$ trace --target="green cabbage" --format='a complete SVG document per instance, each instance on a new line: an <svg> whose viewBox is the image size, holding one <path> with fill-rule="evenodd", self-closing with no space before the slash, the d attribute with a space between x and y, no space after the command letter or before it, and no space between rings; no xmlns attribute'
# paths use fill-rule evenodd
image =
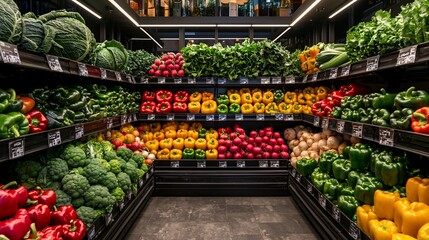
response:
<svg viewBox="0 0 429 240"><path fill-rule="evenodd" d="M108 41L104 41L103 43L98 43L92 54L91 60L92 64L99 67L113 70L120 71L124 68L128 61L128 54L126 50L123 45L119 42L115 40Z"/></svg>
<svg viewBox="0 0 429 240"><path fill-rule="evenodd" d="M0 40L6 42L14 44L18 44L21 38L22 32L22 19L21 14L18 7L13 0L0 0Z"/></svg>
<svg viewBox="0 0 429 240"><path fill-rule="evenodd" d="M42 21L38 20L34 13L29 12L23 16L23 30L22 37L20 45L25 49L30 51L34 51L38 52L47 53L50 51L55 34L54 30L51 28L46 26Z"/></svg>

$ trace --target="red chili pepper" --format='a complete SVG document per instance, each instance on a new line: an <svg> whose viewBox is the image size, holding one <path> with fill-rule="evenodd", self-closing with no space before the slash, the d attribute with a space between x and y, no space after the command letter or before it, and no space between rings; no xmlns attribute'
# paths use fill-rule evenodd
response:
<svg viewBox="0 0 429 240"><path fill-rule="evenodd" d="M311 108L311 110L313 114L313 115L317 116L322 117L325 115L324 108L322 108L322 101L317 101L319 102L314 103Z"/></svg>
<svg viewBox="0 0 429 240"><path fill-rule="evenodd" d="M71 220L76 220L77 218L77 214L75 210L72 205L66 205L62 206L57 209L56 208L54 205L54 209L56 209L52 212L51 213L51 225L61 225L70 223Z"/></svg>
<svg viewBox="0 0 429 240"><path fill-rule="evenodd" d="M49 208L50 210L56 203L56 195L54 191L52 190L42 190L42 189L38 187L36 190L33 190L28 193L28 196L30 200L33 200L38 202L36 203L47 205Z"/></svg>
<svg viewBox="0 0 429 240"><path fill-rule="evenodd" d="M142 101L144 102L149 101L153 101L151 102L155 101L155 93L151 91L144 91L144 93L142 95Z"/></svg>
<svg viewBox="0 0 429 240"><path fill-rule="evenodd" d="M14 214L18 211L18 207L19 201L18 194L14 191L16 190L11 190L7 189L8 187L13 185L17 183L15 182L10 182L2 187L0 190L0 210L1 208L0 215L0 219L4 219L5 218L14 216Z"/></svg>
<svg viewBox="0 0 429 240"><path fill-rule="evenodd" d="M4 235L5 236L11 240L21 240L27 233L30 230L31 220L28 213L26 209L19 209L12 218L1 221L0 222L0 235ZM4 210L2 207L2 211Z"/></svg>
<svg viewBox="0 0 429 240"><path fill-rule="evenodd" d="M172 111L172 107L170 103L168 102L160 102L162 103L158 103L156 107L156 113L170 113Z"/></svg>
<svg viewBox="0 0 429 240"><path fill-rule="evenodd" d="M17 194L18 202L18 208L22 208L26 206L28 197L28 192L26 187L24 186L18 186L18 185L16 181L14 181L6 185L1 185L0 183L0 188L6 191L6 192L15 193ZM13 186L17 186L16 188L9 189ZM12 213L11 217L13 215ZM0 208L1 210L1 206Z"/></svg>
<svg viewBox="0 0 429 240"><path fill-rule="evenodd" d="M351 83L353 84L341 86L339 91L343 93L344 96L351 96L360 95L364 95L372 91L371 90L371 89L366 86L355 83Z"/></svg>
<svg viewBox="0 0 429 240"><path fill-rule="evenodd" d="M38 230L42 230L50 224L50 218L51 214L48 205L38 204L28 208L28 213L32 222L36 224L36 229Z"/></svg>
<svg viewBox="0 0 429 240"><path fill-rule="evenodd" d="M31 133L35 133L40 132L46 130L48 124L48 120L40 111L36 110L32 110L32 111L28 113L25 115L29 122L30 131Z"/></svg>
<svg viewBox="0 0 429 240"><path fill-rule="evenodd" d="M188 108L186 103L179 102L175 102L173 105L173 112L178 113L186 113Z"/></svg>
<svg viewBox="0 0 429 240"><path fill-rule="evenodd" d="M80 220L79 219L77 220L72 220L70 224L67 224L63 225L63 234L62 236L64 240L79 240L83 239L86 234L86 227L84 223Z"/></svg>
<svg viewBox="0 0 429 240"><path fill-rule="evenodd" d="M412 120L411 127L414 132L429 134L429 107L424 107L415 111L412 116Z"/></svg>
<svg viewBox="0 0 429 240"><path fill-rule="evenodd" d="M163 102L167 102L172 103L173 97L173 95L171 91L165 90L158 90L156 93L156 101L159 103Z"/></svg>
<svg viewBox="0 0 429 240"><path fill-rule="evenodd" d="M189 100L189 93L185 91L179 91L174 94L174 101L176 102L187 103Z"/></svg>
<svg viewBox="0 0 429 240"><path fill-rule="evenodd" d="M145 101L147 102L143 102L140 107L140 112L143 113L154 113L156 105L156 103L152 101Z"/></svg>

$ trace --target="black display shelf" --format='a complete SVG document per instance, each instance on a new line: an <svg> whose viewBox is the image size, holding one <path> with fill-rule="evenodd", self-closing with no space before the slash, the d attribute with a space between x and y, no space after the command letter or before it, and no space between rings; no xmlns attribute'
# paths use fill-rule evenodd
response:
<svg viewBox="0 0 429 240"><path fill-rule="evenodd" d="M179 160L155 160L154 167L155 165L155 169L203 169L244 169L287 169L289 164L289 160L283 159L219 159L213 160L205 159L183 159Z"/></svg>
<svg viewBox="0 0 429 240"><path fill-rule="evenodd" d="M257 121L268 122L268 121L275 122L279 122L286 121L284 122L295 121L302 121L302 114L284 114L280 113L274 114L201 114L181 113L159 114L144 114L140 113L137 120L144 121L204 121L208 122L212 121L216 122L229 121L242 121L253 122Z"/></svg>
<svg viewBox="0 0 429 240"><path fill-rule="evenodd" d="M369 240L369 237L357 227L356 223L352 221L344 214L316 188L315 188L311 182L292 167L289 177L289 189L294 199L307 216L309 219L314 219L313 224L323 239L354 239Z"/></svg>
<svg viewBox="0 0 429 240"><path fill-rule="evenodd" d="M137 79L136 78L136 83L139 85L152 85L161 86L159 85L166 86L182 86L180 87L186 86L187 88L192 87L214 87L216 84L216 79L212 77L203 78L183 77L152 77L144 76Z"/></svg>

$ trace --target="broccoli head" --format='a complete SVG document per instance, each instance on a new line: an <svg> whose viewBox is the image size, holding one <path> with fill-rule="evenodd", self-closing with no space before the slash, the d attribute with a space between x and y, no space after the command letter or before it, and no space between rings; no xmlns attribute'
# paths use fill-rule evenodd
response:
<svg viewBox="0 0 429 240"><path fill-rule="evenodd" d="M77 198L84 195L87 190L88 190L90 186L88 181L87 178L81 175L77 174L68 174L62 179L63 191L69 195L73 198Z"/></svg>
<svg viewBox="0 0 429 240"><path fill-rule="evenodd" d="M125 161L129 161L131 159L133 152L132 150L124 147L120 148L119 148L116 153L118 157L119 157L125 160Z"/></svg>
<svg viewBox="0 0 429 240"><path fill-rule="evenodd" d="M103 141L99 144L101 144L103 151L104 155L108 152L114 151L114 145L108 141Z"/></svg>
<svg viewBox="0 0 429 240"><path fill-rule="evenodd" d="M47 161L47 174L49 177L51 179L55 181L57 180L61 180L68 172L69 171L67 162L64 160L60 158L53 158Z"/></svg>
<svg viewBox="0 0 429 240"><path fill-rule="evenodd" d="M85 194L84 196L85 202L86 205L93 208L97 210L101 210L109 212L111 212L114 204L115 204L116 200L110 193L107 187L99 185L92 185Z"/></svg>
<svg viewBox="0 0 429 240"><path fill-rule="evenodd" d="M64 159L71 168L81 167L85 167L88 164L87 161L85 153L81 148L73 146L74 145L68 145L64 150L64 151L62 155L62 159Z"/></svg>
<svg viewBox="0 0 429 240"><path fill-rule="evenodd" d="M131 158L133 161L137 163L139 169L141 167L144 162L145 159L144 159L143 155L137 153L133 153L132 157Z"/></svg>
<svg viewBox="0 0 429 240"><path fill-rule="evenodd" d="M78 197L80 198L76 198L72 199L71 203L75 209L80 208L82 206L84 206L85 202L84 198L82 197Z"/></svg>
<svg viewBox="0 0 429 240"><path fill-rule="evenodd" d="M112 190L118 187L118 182L117 178L115 174L111 172L108 172L105 176L104 174L102 181L101 180L100 184L106 187L110 190Z"/></svg>
<svg viewBox="0 0 429 240"><path fill-rule="evenodd" d="M90 207L84 206L80 206L76 211L78 218L82 220L86 225L88 227L90 227L95 220L104 213L102 211L98 211Z"/></svg>
<svg viewBox="0 0 429 240"><path fill-rule="evenodd" d="M83 150L88 158L98 158L103 159L103 149L101 143L97 142L93 140L90 140L81 146Z"/></svg>
<svg viewBox="0 0 429 240"><path fill-rule="evenodd" d="M38 185L39 186L43 188L44 188L52 182L52 178L51 180L50 177L47 173L47 168L45 167L43 167L42 170L40 170L36 180Z"/></svg>
<svg viewBox="0 0 429 240"><path fill-rule="evenodd" d="M109 161L113 160L117 158L117 156L116 152L112 150L112 151L105 152L104 155L104 159L108 161Z"/></svg>
<svg viewBox="0 0 429 240"><path fill-rule="evenodd" d="M60 190L62 186L60 182L50 182L49 184L45 186L45 189L50 190Z"/></svg>
<svg viewBox="0 0 429 240"><path fill-rule="evenodd" d="M136 168L138 168L138 164L132 160L131 160L125 164L130 164L134 166Z"/></svg>
<svg viewBox="0 0 429 240"><path fill-rule="evenodd" d="M85 167L84 166L82 175L86 177L88 180L90 184L96 184L101 182L103 178L107 173L108 172L104 165L100 163L94 162L92 162Z"/></svg>
<svg viewBox="0 0 429 240"><path fill-rule="evenodd" d="M147 172L149 170L149 166L146 164L142 164L141 169L145 172Z"/></svg>
<svg viewBox="0 0 429 240"><path fill-rule="evenodd" d="M122 172L118 174L117 175L118 183L120 188L125 192L129 190L131 185L131 181L129 176L126 173Z"/></svg>
<svg viewBox="0 0 429 240"><path fill-rule="evenodd" d="M104 165L104 166L107 170L108 171L112 170L111 169L111 167L108 161L103 159L102 160L101 158L100 163Z"/></svg>
<svg viewBox="0 0 429 240"><path fill-rule="evenodd" d="M121 163L117 160L111 160L109 163L111 167L110 171L115 174L117 174L121 172L122 171L121 168Z"/></svg>
<svg viewBox="0 0 429 240"><path fill-rule="evenodd" d="M121 158L117 158L117 160L120 162L121 166L122 171L124 169L127 162Z"/></svg>
<svg viewBox="0 0 429 240"><path fill-rule="evenodd" d="M61 190L55 190L56 196L56 204L57 206L70 205L71 203L71 197L63 191Z"/></svg>
<svg viewBox="0 0 429 240"><path fill-rule="evenodd" d="M125 196L125 194L123 190L119 187L116 188L111 191L111 195L115 197L117 203L118 202L119 202L123 200Z"/></svg>
<svg viewBox="0 0 429 240"><path fill-rule="evenodd" d="M20 182L25 182L30 178L37 178L39 171L42 170L42 166L41 166L40 162L33 160L26 160L22 161L18 161L16 166L15 168L15 172Z"/></svg>
<svg viewBox="0 0 429 240"><path fill-rule="evenodd" d="M137 183L139 179L139 175L138 168L137 168L132 164L129 161L125 166L123 170L123 172L124 172L129 175L130 178L133 183Z"/></svg>

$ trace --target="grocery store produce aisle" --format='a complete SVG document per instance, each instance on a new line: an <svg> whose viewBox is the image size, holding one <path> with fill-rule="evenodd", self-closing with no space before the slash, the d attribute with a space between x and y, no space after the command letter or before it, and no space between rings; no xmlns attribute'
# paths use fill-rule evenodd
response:
<svg viewBox="0 0 429 240"><path fill-rule="evenodd" d="M311 240L320 238L309 222L291 197L152 197L148 205L137 220L126 238L128 240L155 240L159 239L170 240L192 239L223 240L231 239L236 240L283 239L294 240L302 239Z"/></svg>

